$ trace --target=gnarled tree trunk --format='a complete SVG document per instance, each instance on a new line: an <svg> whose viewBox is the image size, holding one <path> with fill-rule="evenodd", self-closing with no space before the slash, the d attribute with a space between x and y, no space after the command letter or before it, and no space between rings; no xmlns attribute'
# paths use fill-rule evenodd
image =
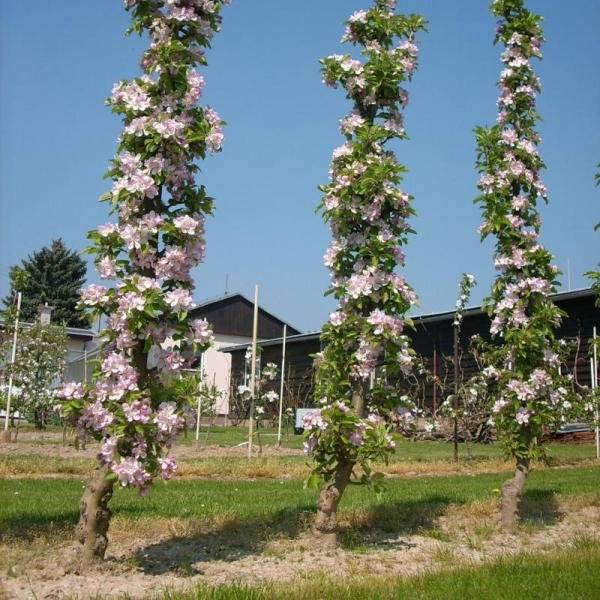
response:
<svg viewBox="0 0 600 600"><path fill-rule="evenodd" d="M320 547L324 549L334 549L337 545L337 509L346 488L350 481L350 478L354 464L343 459L338 464L334 472L331 480L322 486L319 497L316 504L317 510L315 521L313 527L313 533L316 540Z"/></svg>
<svg viewBox="0 0 600 600"><path fill-rule="evenodd" d="M517 523L518 512L523 490L525 486L530 469L530 459L527 457L517 459L517 464L514 475L512 478L504 482L501 489L502 496L501 503L501 528L504 533L514 533Z"/></svg>
<svg viewBox="0 0 600 600"><path fill-rule="evenodd" d="M331 480L325 483L321 489L319 497L316 504L317 512L312 532L322 549L334 549L337 545L337 510L343 494L350 481L355 462L341 458L333 472ZM359 418L364 418L365 412L365 400L367 388L367 382L358 381L354 385L352 396L352 404Z"/></svg>
<svg viewBox="0 0 600 600"><path fill-rule="evenodd" d="M83 545L79 570L82 572L90 568L94 561L103 559L105 554L108 543L107 532L110 524L111 512L108 505L113 493L114 480L106 478L108 467L96 468L86 486L79 504L80 518L76 531L77 540Z"/></svg>

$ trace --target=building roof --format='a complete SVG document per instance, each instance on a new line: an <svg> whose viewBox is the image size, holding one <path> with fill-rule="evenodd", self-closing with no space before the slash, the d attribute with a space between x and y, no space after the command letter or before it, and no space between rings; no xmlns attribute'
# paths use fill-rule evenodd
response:
<svg viewBox="0 0 600 600"><path fill-rule="evenodd" d="M90 341L94 339L98 336L98 333L90 329L86 329L71 327L66 327L66 332L68 337L72 339L79 339L85 341ZM18 326L25 328L32 327L32 323L28 322L20 321ZM4 324L4 319L0 316L0 329Z"/></svg>
<svg viewBox="0 0 600 600"><path fill-rule="evenodd" d="M453 320L455 316L455 310L435 313L431 313L410 317L416 325L424 325L438 321ZM575 290L562 292L551 295L551 299L555 302L560 302L580 298L584 298L596 295L592 288L583 288ZM286 343L296 343L313 339L318 339L322 332L312 332L301 334L287 336ZM283 344L283 336L260 341L260 347ZM230 346L221 349L220 352L231 352L245 349L252 344L244 343ZM481 306L465 309L464 317L473 316L484 312Z"/></svg>
<svg viewBox="0 0 600 600"><path fill-rule="evenodd" d="M198 304L190 312L190 316L194 318L207 318L215 333L252 337L253 331L253 323L254 303L241 293L234 293L217 297ZM285 325L290 335L301 334L300 330L279 318L259 305L258 334L259 338L273 338L282 334Z"/></svg>

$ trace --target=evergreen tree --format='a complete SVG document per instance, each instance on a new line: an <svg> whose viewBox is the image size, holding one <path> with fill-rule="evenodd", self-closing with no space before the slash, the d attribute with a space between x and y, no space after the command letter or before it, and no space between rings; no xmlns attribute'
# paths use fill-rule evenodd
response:
<svg viewBox="0 0 600 600"><path fill-rule="evenodd" d="M75 251L68 250L60 238L51 242L50 247L45 247L24 259L20 266L13 266L10 270L11 292L3 301L6 307L10 307L14 302L15 293L22 291L21 320L34 323L38 316L40 308L46 303L52 307L52 321L72 327L88 328L90 324L88 315L83 310L76 308L79 301L79 291L85 283L87 269L86 264Z"/></svg>

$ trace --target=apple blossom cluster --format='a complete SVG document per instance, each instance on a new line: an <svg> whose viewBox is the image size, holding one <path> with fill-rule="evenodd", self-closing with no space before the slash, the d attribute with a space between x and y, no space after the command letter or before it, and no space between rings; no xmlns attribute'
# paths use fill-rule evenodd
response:
<svg viewBox="0 0 600 600"><path fill-rule="evenodd" d="M412 355L404 330L407 310L418 301L415 293L398 271L405 263L401 248L412 232L408 220L414 213L409 195L398 187L406 170L386 143L406 138L402 113L410 97L401 84L410 80L417 66L418 48L415 43L415 35L426 27L422 17L396 15L394 0L376 0L372 8L354 13L348 21L342 41L362 46L359 59L349 54L336 54L321 60L323 82L333 88L342 87L353 104L353 110L338 123L346 141L333 152L328 185L319 186L324 195L320 208L332 234L332 241L323 258L331 276L330 294L338 300L338 307L323 328L322 340L325 347L317 360L316 393L324 405L318 418L328 427L308 427L307 447L323 470L341 456L354 460L384 454L392 449L385 424L358 417L351 405L353 391L359 388L366 398L370 412L395 410L393 406L384 406L389 399L383 386L369 384L375 380L376 369L384 368L389 375L401 377L412 370Z"/></svg>
<svg viewBox="0 0 600 600"><path fill-rule="evenodd" d="M554 292L558 270L551 262L553 257L538 241L541 221L537 208L538 199L546 200L546 189L540 177L544 164L537 150L540 138L534 128L539 117L536 111L536 94L540 92L540 83L530 64L532 58L541 58L540 45L543 40L538 17L524 8L522 0L495 0L490 10L500 20L495 40L505 45L501 58L503 69L500 75L497 124L489 129L477 128L479 183L480 196L476 200L482 205L483 222L480 228L482 239L492 234L496 239L494 262L498 275L488 302L492 316L491 334L503 343L496 355L498 369L494 374L499 395L493 407L493 421L501 437L523 444L519 451L530 455L534 438L541 438L542 428L564 418L571 406L559 372L559 355L553 331L561 322L561 313L548 296Z"/></svg>
<svg viewBox="0 0 600 600"><path fill-rule="evenodd" d="M124 125L117 152L106 176L112 178L112 189L100 199L111 204L115 220L90 233L97 272L107 285L91 285L82 292L80 304L105 317L103 357L93 383L85 389L69 383L59 394L76 417L81 435L89 434L101 441L100 463L109 467L122 485L133 485L145 490L156 475L168 479L177 466L170 452L176 438L192 417L188 400L175 397L170 385L212 342L212 331L205 319L188 320L188 313L193 307L191 270L203 260L205 216L212 213L213 201L196 181L197 161L221 150L223 140L222 121L214 109L198 107L205 81L195 68L206 63L204 51L221 23L220 11L230 0L125 0L125 6L132 16L131 32L148 35L151 42L140 63L144 73L132 81L117 82L106 104L122 117Z"/></svg>
<svg viewBox="0 0 600 600"><path fill-rule="evenodd" d="M472 290L476 284L475 276L465 273L464 273L459 286L460 290L456 305L455 317L452 326L460 328L466 308Z"/></svg>
<svg viewBox="0 0 600 600"><path fill-rule="evenodd" d="M306 413L303 418L303 424L306 434L306 440L303 444L304 452L311 457L315 451L325 446L334 445L339 456L355 463L380 458L385 459L387 453L395 448L395 443L390 434L388 421L376 411L369 414L365 419L359 419L355 411L350 409L346 403L341 401L338 401Z"/></svg>
<svg viewBox="0 0 600 600"><path fill-rule="evenodd" d="M279 399L279 393L272 389L267 389L270 382L274 380L279 372L279 369L275 363L268 362L259 375L258 373L255 383L256 388L254 396L255 408L255 417L261 419L265 412L265 406L272 404ZM251 374L252 352L250 347L245 356L247 373L246 378L246 383L238 386L236 390L243 401L248 402L252 399Z"/></svg>

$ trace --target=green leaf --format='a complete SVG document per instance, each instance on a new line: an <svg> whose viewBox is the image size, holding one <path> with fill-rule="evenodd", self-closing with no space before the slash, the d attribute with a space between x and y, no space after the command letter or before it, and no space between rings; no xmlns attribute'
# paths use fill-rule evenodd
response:
<svg viewBox="0 0 600 600"><path fill-rule="evenodd" d="M321 485L321 478L319 474L315 473L313 473L305 482L304 486L305 488L314 489L319 489Z"/></svg>

